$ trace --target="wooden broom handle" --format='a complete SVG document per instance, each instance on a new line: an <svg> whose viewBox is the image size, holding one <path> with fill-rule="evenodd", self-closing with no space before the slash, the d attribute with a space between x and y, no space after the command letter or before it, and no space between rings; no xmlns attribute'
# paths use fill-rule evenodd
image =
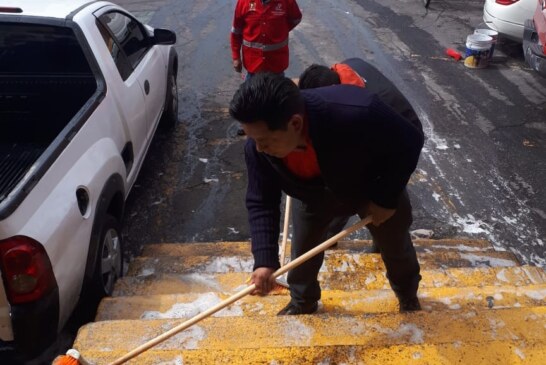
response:
<svg viewBox="0 0 546 365"><path fill-rule="evenodd" d="M280 267L284 266L285 262L286 252L286 248L288 236L288 232L290 216L291 204L291 197L288 195L286 195L286 200L284 218L283 235L281 247L280 258Z"/></svg>
<svg viewBox="0 0 546 365"><path fill-rule="evenodd" d="M324 251L341 239L371 223L372 223L372 219L371 215L366 217L348 228L341 231L319 245L300 256L291 261L287 265L283 266L273 273L273 276L276 278L296 267L307 260Z"/></svg>
<svg viewBox="0 0 546 365"><path fill-rule="evenodd" d="M251 284L246 288L236 293L215 306L174 327L170 330L152 339L136 348L109 364L110 365L120 365L142 353L176 334L184 330L224 308L247 295L253 292L256 288L255 284ZM372 219L370 215L348 228L343 230L329 239L275 271L273 274L274 278L278 277L318 254L324 251L341 239L371 223Z"/></svg>

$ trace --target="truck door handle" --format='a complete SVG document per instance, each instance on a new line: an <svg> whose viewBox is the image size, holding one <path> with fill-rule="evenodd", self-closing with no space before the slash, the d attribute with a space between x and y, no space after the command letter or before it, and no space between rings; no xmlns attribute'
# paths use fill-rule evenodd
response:
<svg viewBox="0 0 546 365"><path fill-rule="evenodd" d="M148 80L145 80L144 85L144 90L146 95L148 95L150 90L150 85Z"/></svg>

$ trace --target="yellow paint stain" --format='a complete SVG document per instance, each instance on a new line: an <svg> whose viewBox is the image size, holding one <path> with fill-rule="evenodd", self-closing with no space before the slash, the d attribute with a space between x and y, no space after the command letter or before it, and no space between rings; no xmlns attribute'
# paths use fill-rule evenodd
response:
<svg viewBox="0 0 546 365"><path fill-rule="evenodd" d="M495 252L486 240L416 240L420 258L422 267L419 295L423 311L404 314L398 313L398 304L384 273L384 266L378 254L361 254L368 249L369 241L341 242L338 247L327 252L325 266L319 277L323 291L319 311L314 315L278 317L274 314L290 300L286 293L267 297L248 296L226 308L225 312L208 318L177 334L127 363L164 365L213 364L424 364L543 364L546 357L546 274L543 269L529 266L487 267L466 267L474 261L489 259L493 263L518 264L513 255L505 252ZM249 242L178 245L159 245L145 249L145 255L133 262L129 272L137 276L121 278L116 285L115 298L105 299L100 306L97 321L81 328L74 345L88 361L97 364L106 364L136 347L181 324L190 316L209 308L245 287L250 272L229 271L231 266L247 264L251 260ZM213 273L205 270L227 271Z"/></svg>
<svg viewBox="0 0 546 365"><path fill-rule="evenodd" d="M546 284L540 285L530 285L522 287L506 286L467 287L459 288L454 287L422 288L419 292L421 303L425 311L437 311L491 309L514 307L524 307L541 306L546 304ZM344 314L344 315L374 313L394 313L398 311L398 303L391 289L382 290L336 291L326 290L322 292L320 313L327 313L335 315ZM140 319L146 311L166 312L178 305L199 301L204 293L180 294L107 298L101 303L96 320L100 321L122 319ZM241 309L244 316L260 316L264 315L273 316L290 301L287 291L280 295L258 296L246 296L234 304ZM213 293L221 300L228 298L228 293Z"/></svg>
<svg viewBox="0 0 546 365"><path fill-rule="evenodd" d="M331 346L322 348L310 347L293 347L278 349L224 349L213 352L196 350L192 351L152 351L143 354L127 364L165 365L169 364L200 365L220 364L237 365L288 365L299 364L303 365L328 364L402 365L443 365L466 364L527 365L543 365L543 360L546 356L546 350L543 344L527 344L519 343L513 344L500 341L467 343L450 343L434 345L399 345L386 348L380 348L357 346ZM82 355L87 359L92 359L95 364L105 364L117 357L124 355L123 351L110 352L112 353L86 352Z"/></svg>
<svg viewBox="0 0 546 365"><path fill-rule="evenodd" d="M168 274L152 275L140 278L130 277L123 277L116 282L114 296L169 294L192 292L207 292L211 291L233 293L245 287L248 273L242 272L234 272L221 274L210 274L196 273L180 275ZM451 287L515 285L519 286L542 283L546 282L546 276L543 271L535 267L527 266L519 267L493 268L462 268L431 270L423 270L421 274L423 278L420 283L420 288L443 287ZM363 274L362 272L325 272L319 273L319 280L324 290L353 290L388 289L389 285L384 272L375 271Z"/></svg>
<svg viewBox="0 0 546 365"><path fill-rule="evenodd" d="M249 241L235 242L225 242L214 242L179 244L173 243L151 244L144 247L141 257L152 257L157 258L163 256L181 256L185 257L192 256L232 256L236 255L247 256L251 255L251 247ZM489 241L482 239L455 238L457 239L417 239L413 240L415 246L418 247L439 250L452 250L458 252L490 251L494 249ZM326 254L347 251L364 253L368 251L371 245L371 240L357 240L345 241L341 240L337 246L328 250ZM287 244L287 251L290 251L290 239Z"/></svg>
<svg viewBox="0 0 546 365"><path fill-rule="evenodd" d="M265 349L301 347L358 346L372 348L411 345L427 345L434 346L457 343L461 348L467 343L518 342L523 345L529 343L538 343L546 350L546 308L542 307L489 310L480 310L465 312L422 312L410 314L383 314L359 316L332 316L318 315L291 317L261 317L259 321L243 317L221 318L208 318L193 328L174 336L159 347L163 350L207 350L213 352L229 349ZM74 348L98 351L108 348L127 351L178 325L182 321L158 320L147 321L121 321L99 322L84 326L79 334Z"/></svg>

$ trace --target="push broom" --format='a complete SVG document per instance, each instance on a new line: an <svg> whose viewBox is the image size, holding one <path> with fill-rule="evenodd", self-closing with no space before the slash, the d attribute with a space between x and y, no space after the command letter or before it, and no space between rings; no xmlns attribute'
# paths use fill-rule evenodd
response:
<svg viewBox="0 0 546 365"><path fill-rule="evenodd" d="M256 288L256 284L252 284L238 292L211 308L176 326L170 330L154 338L132 350L123 356L113 361L108 365L120 365L134 358L140 354L206 318L232 304L238 300L253 292ZM318 254L323 252L338 241L356 231L364 227L372 222L372 217L368 216L363 219L333 236L314 248L283 266L273 273L273 277L277 278L291 270ZM85 363L81 357L75 363L73 358L65 355L55 359L54 365L77 365L75 364L84 365Z"/></svg>
<svg viewBox="0 0 546 365"><path fill-rule="evenodd" d="M291 207L291 197L288 195L286 195L285 211L284 216L283 235L280 252L280 267L284 266L285 262L286 254L286 249L288 237L288 232L290 215ZM281 292L282 293L286 291L289 287L285 273L283 275L276 278L276 289L274 289L277 293Z"/></svg>

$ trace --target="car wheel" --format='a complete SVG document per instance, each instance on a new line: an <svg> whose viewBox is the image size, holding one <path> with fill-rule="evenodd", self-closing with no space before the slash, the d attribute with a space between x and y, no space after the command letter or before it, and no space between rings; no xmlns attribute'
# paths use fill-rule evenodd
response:
<svg viewBox="0 0 546 365"><path fill-rule="evenodd" d="M165 108L160 122L162 128L168 129L173 128L176 124L178 120L178 93L176 75L172 71L168 78L167 93L167 97L165 103Z"/></svg>
<svg viewBox="0 0 546 365"><path fill-rule="evenodd" d="M99 299L103 297L112 295L114 288L115 281L122 275L123 264L122 255L122 244L120 224L117 219L110 215L106 215L100 232L97 256L92 282L92 291L95 298Z"/></svg>

